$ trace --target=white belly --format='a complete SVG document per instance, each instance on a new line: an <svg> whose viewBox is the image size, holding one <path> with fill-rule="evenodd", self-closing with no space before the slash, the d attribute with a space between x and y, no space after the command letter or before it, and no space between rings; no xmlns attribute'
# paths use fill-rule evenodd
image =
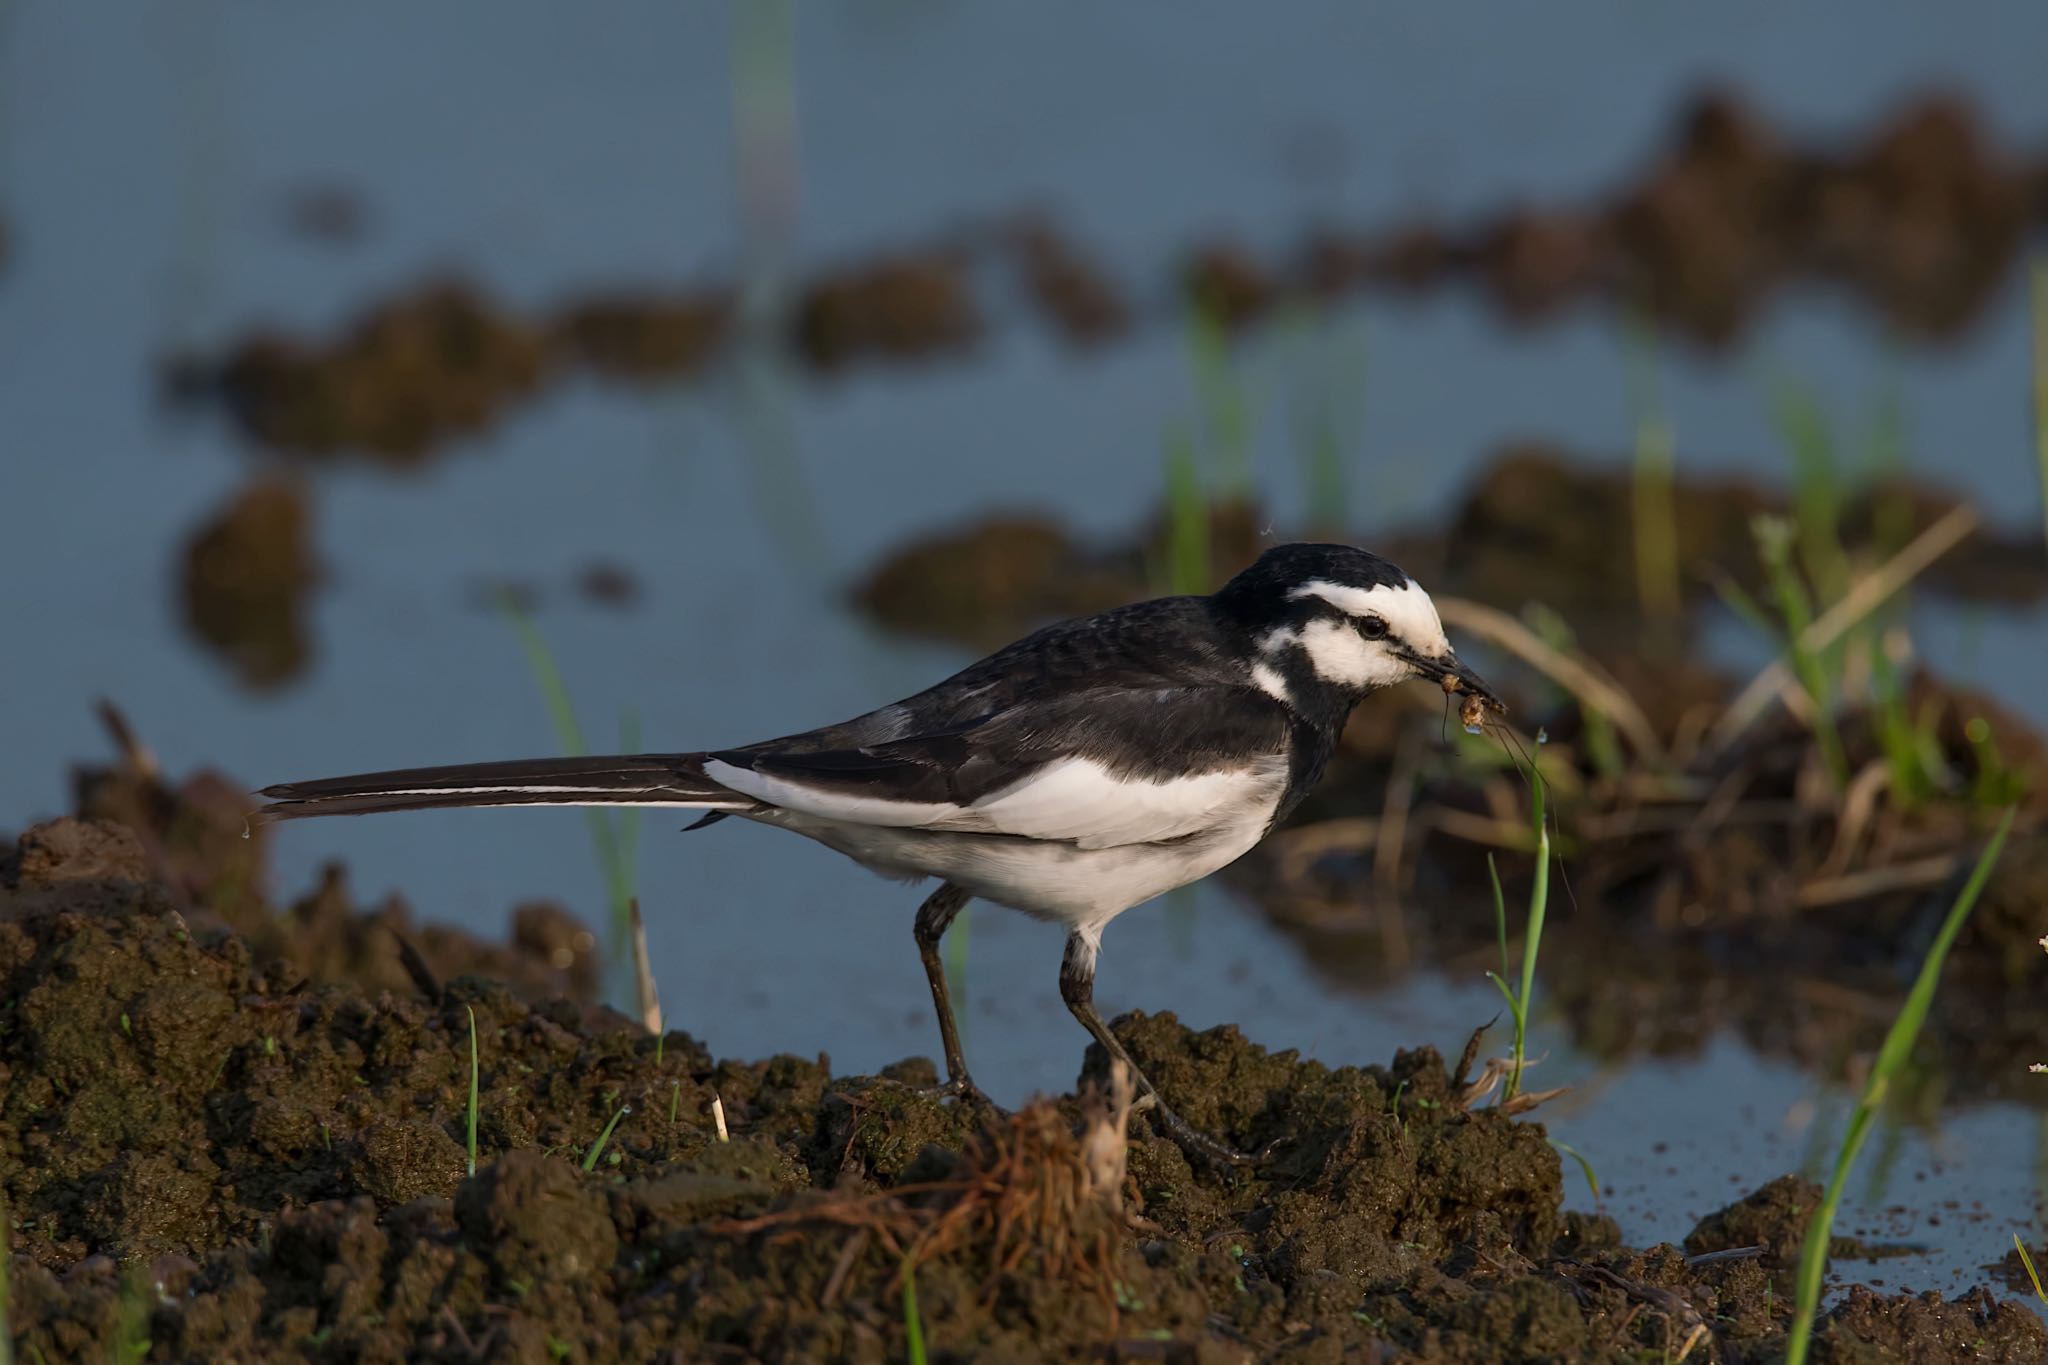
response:
<svg viewBox="0 0 2048 1365"><path fill-rule="evenodd" d="M1085 849L1068 842L843 823L778 808L750 814L750 818L808 836L852 858L881 875L908 880L934 876L953 883L981 898L1072 927L1101 926L1124 910L1216 871L1249 851L1263 835L1272 807L1269 802L1197 833L1166 843L1136 843Z"/></svg>

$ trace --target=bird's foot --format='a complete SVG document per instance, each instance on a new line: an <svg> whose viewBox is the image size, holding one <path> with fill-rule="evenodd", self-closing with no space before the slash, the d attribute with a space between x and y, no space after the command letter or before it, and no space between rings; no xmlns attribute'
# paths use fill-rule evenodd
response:
<svg viewBox="0 0 2048 1365"><path fill-rule="evenodd" d="M1190 1158L1206 1161L1219 1168L1250 1169L1265 1164L1285 1142L1280 1138L1253 1152L1240 1151L1191 1126L1160 1100L1155 1091L1142 1096L1133 1107L1133 1113L1152 1108L1160 1130Z"/></svg>
<svg viewBox="0 0 2048 1365"><path fill-rule="evenodd" d="M927 1086L913 1085L903 1082L904 1088L920 1096L935 1099L953 1098L965 1105L973 1105L987 1110L998 1116L1007 1116L1008 1111L999 1106L978 1087L965 1071L952 1074L945 1082Z"/></svg>

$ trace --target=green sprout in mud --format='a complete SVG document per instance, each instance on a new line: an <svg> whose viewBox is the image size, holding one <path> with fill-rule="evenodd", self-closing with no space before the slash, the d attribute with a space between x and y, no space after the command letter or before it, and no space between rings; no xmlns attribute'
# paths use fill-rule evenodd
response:
<svg viewBox="0 0 2048 1365"><path fill-rule="evenodd" d="M2032 369L2031 381L2034 434L2041 493L2044 531L2048 531L2048 260L2037 260L2031 270Z"/></svg>
<svg viewBox="0 0 2048 1365"><path fill-rule="evenodd" d="M1574 1147L1554 1138L1548 1138L1548 1142L1552 1148L1573 1159L1579 1167L1592 1195L1597 1207L1602 1197L1601 1188L1597 1173L1590 1160Z"/></svg>
<svg viewBox="0 0 2048 1365"><path fill-rule="evenodd" d="M1654 326L1646 314L1632 313L1624 332L1635 449L1632 483L1632 521L1638 598L1646 618L1669 622L1678 616L1682 606L1675 484L1675 433L1662 404L1656 366Z"/></svg>
<svg viewBox="0 0 2048 1365"><path fill-rule="evenodd" d="M1350 499L1346 470L1348 453L1359 450L1364 422L1364 398L1370 358L1364 324L1356 318L1343 327L1326 319L1322 309L1294 304L1283 316L1283 329L1297 356L1288 369L1298 377L1291 396L1289 423L1305 495L1310 529L1341 533L1349 523Z"/></svg>
<svg viewBox="0 0 2048 1365"><path fill-rule="evenodd" d="M1930 1009L1947 954L1971 912L2003 848L2018 810L2009 807L1967 882L1954 901L1922 963L1910 993L1885 1038L1859 1101L1851 1113L1823 1199L1808 1227L1800 1255L1795 1312L1787 1343L1785 1365L1805 1365L1821 1296L1833 1222L1849 1176L1894 1077L1903 1070Z"/></svg>
<svg viewBox="0 0 2048 1365"><path fill-rule="evenodd" d="M1206 442L1215 463L1221 493L1227 499L1247 500L1252 492L1251 457L1251 401L1232 365L1228 332L1220 317L1210 307L1191 308L1187 327L1192 379L1203 414Z"/></svg>
<svg viewBox="0 0 2048 1365"><path fill-rule="evenodd" d="M146 1270L136 1267L123 1277L117 1302L113 1341L110 1359L117 1365L138 1365L148 1357L153 1347L149 1332L151 1314L150 1289Z"/></svg>
<svg viewBox="0 0 2048 1365"><path fill-rule="evenodd" d="M1539 950L1546 915L1551 844L1546 812L1546 786L1539 765L1531 764L1532 820L1537 855L1526 922L1518 987L1508 985L1509 968L1507 918L1504 895L1494 858L1488 854L1488 865L1494 901L1501 966L1500 973L1487 973L1508 1003L1513 1026L1512 1064L1502 1092L1502 1104L1516 1098L1525 1064L1527 1020Z"/></svg>
<svg viewBox="0 0 2048 1365"><path fill-rule="evenodd" d="M909 1365L927 1365L927 1355L922 1323L917 1300L914 1270L907 1257L901 1271L902 1287L902 1307L906 1338L906 1355Z"/></svg>
<svg viewBox="0 0 2048 1365"><path fill-rule="evenodd" d="M11 1248L10 1223L5 1204L0 1202L0 1365L13 1365L13 1337L11 1311Z"/></svg>
<svg viewBox="0 0 2048 1365"><path fill-rule="evenodd" d="M1246 501L1251 493L1250 401L1232 367L1228 335L1221 321L1205 307L1191 309L1188 324L1189 371L1201 414L1199 431L1181 420L1169 424L1163 446L1166 513L1166 538L1163 562L1155 567L1155 577L1169 595L1205 594L1213 584L1211 510L1218 502Z"/></svg>
<svg viewBox="0 0 2048 1365"><path fill-rule="evenodd" d="M586 1154L581 1164L581 1169L587 1173L593 1171L614 1131L619 1123L630 1111L630 1106L622 1106L613 1114L599 1134L598 1138Z"/></svg>
<svg viewBox="0 0 2048 1365"><path fill-rule="evenodd" d="M479 1100L479 1054L476 1022L473 1007L466 1006L469 1028L469 1076L467 1102L466 1146L467 1174L473 1177L476 1173Z"/></svg>
<svg viewBox="0 0 2048 1365"><path fill-rule="evenodd" d="M1836 722L1837 676L1826 664L1820 652L1807 643L1814 618L1813 601L1792 560L1794 524L1781 517L1758 516L1751 526L1769 584L1784 626L1784 642L1793 672L1813 711L1813 729L1824 764L1838 792L1847 786L1848 776L1846 755Z"/></svg>
<svg viewBox="0 0 2048 1365"><path fill-rule="evenodd" d="M2048 1306L2048 1289L2044 1289L2043 1283L2038 1273L2030 1253L2016 1232L2013 1236L2015 1247L2026 1275L2037 1298L2044 1306Z"/></svg>
<svg viewBox="0 0 2048 1365"><path fill-rule="evenodd" d="M1211 581L1209 504L1192 439L1177 425L1167 433L1164 458L1168 526L1163 577L1166 590L1173 595L1195 595L1207 592Z"/></svg>

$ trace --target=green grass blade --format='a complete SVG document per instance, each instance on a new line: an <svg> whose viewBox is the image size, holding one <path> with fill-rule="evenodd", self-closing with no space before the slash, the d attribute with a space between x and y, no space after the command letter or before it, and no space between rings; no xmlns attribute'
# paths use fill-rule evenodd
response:
<svg viewBox="0 0 2048 1365"><path fill-rule="evenodd" d="M1792 528L1781 518L1760 515L1753 521L1753 533L1783 621L1791 668L1813 707L1815 738L1837 793L1846 788L1848 777L1846 756L1834 716L1841 682L1822 656L1802 641L1813 619L1812 599L1792 562Z"/></svg>
<svg viewBox="0 0 2048 1365"><path fill-rule="evenodd" d="M1189 345L1193 380L1204 415L1206 443L1217 464L1218 485L1226 497L1248 499L1251 492L1250 404L1232 368L1229 337L1220 318L1207 308L1196 307L1189 314Z"/></svg>
<svg viewBox="0 0 2048 1365"><path fill-rule="evenodd" d="M2019 1235L2015 1232L2013 1239L2024 1269L2037 1297L2044 1305L2048 1305L2048 1290L2044 1290L2043 1284L2031 1256Z"/></svg>
<svg viewBox="0 0 2048 1365"><path fill-rule="evenodd" d="M0 1201L0 1365L13 1365L14 1360L11 1312L11 1223L5 1203Z"/></svg>
<svg viewBox="0 0 2048 1365"><path fill-rule="evenodd" d="M1504 979L1510 971L1506 914L1503 890L1493 852L1489 851L1486 856L1495 911L1500 964L1500 980L1504 990L1506 989Z"/></svg>
<svg viewBox="0 0 2048 1365"><path fill-rule="evenodd" d="M906 1352L909 1365L927 1365L927 1355L920 1313L918 1307L915 1283L915 1273L906 1260L902 1275L902 1303L906 1335Z"/></svg>
<svg viewBox="0 0 2048 1365"><path fill-rule="evenodd" d="M630 1106L622 1106L607 1122L596 1141L584 1157L581 1168L586 1172L592 1172L596 1164L619 1122L630 1112Z"/></svg>
<svg viewBox="0 0 2048 1365"><path fill-rule="evenodd" d="M477 1167L477 1141L479 1098L479 1054L476 1024L473 1007L465 1006L468 1014L470 1065L467 1105L466 1153L467 1157L467 1174L474 1177Z"/></svg>
<svg viewBox="0 0 2048 1365"><path fill-rule="evenodd" d="M1509 1008L1518 1033L1521 1027L1521 1009L1513 989L1501 975L1488 971L1485 976L1498 988Z"/></svg>
<svg viewBox="0 0 2048 1365"><path fill-rule="evenodd" d="M1549 1144L1558 1151L1572 1158L1579 1166L1592 1194L1597 1206L1602 1197L1601 1189L1597 1175L1589 1159L1572 1146L1551 1137Z"/></svg>
<svg viewBox="0 0 2048 1365"><path fill-rule="evenodd" d="M1518 996L1521 1022L1526 1020L1533 995L1534 977L1546 915L1551 844L1546 809L1546 786L1538 764L1531 764L1533 826L1536 840L1536 863L1533 876ZM1524 1027L1518 1027L1513 1066L1505 1091L1505 1098L1513 1098L1518 1091L1524 1063Z"/></svg>
<svg viewBox="0 0 2048 1365"><path fill-rule="evenodd" d="M1771 383L1771 411L1791 454L1794 468L1794 505L1801 559L1825 601L1837 599L1848 586L1849 564L1840 536L1840 513L1844 491L1827 418L1811 389L1784 376Z"/></svg>
<svg viewBox="0 0 2048 1365"><path fill-rule="evenodd" d="M1657 377L1654 328L1648 316L1633 312L1623 334L1635 437L1635 454L1632 482L1632 531L1639 602L1647 618L1666 620L1674 618L1682 608L1675 486L1675 433L1662 404Z"/></svg>
<svg viewBox="0 0 2048 1365"><path fill-rule="evenodd" d="M2016 816L2017 807L2008 809L1969 879L1951 907L1927 953L1909 995L1888 1032L1845 1133L1823 1199L1808 1228L1800 1257L1795 1314L1788 1338L1785 1365L1804 1365L1819 1304L1833 1221L1849 1175L1893 1077L1908 1057L1929 1011L1947 955L1996 864Z"/></svg>
<svg viewBox="0 0 2048 1365"><path fill-rule="evenodd" d="M624 946L630 941L632 900L636 897L632 864L637 852L638 811L618 815L602 808L585 808L584 813L606 888L613 926L608 956L614 964L625 961ZM508 592L500 597L501 607L521 643L564 752L574 757L590 753L565 681L549 647L535 624ZM632 736L627 752L638 747L638 722L629 711L622 719L622 737Z"/></svg>
<svg viewBox="0 0 2048 1365"><path fill-rule="evenodd" d="M1168 520L1167 569L1167 591L1174 595L1193 595L1207 592L1210 586L1210 532L1208 503L1192 440L1177 426L1167 433L1165 452Z"/></svg>
<svg viewBox="0 0 2048 1365"><path fill-rule="evenodd" d="M2035 442L2043 505L2044 532L2048 532L2048 259L2034 262L2031 272L2032 364L2031 384Z"/></svg>
<svg viewBox="0 0 2048 1365"><path fill-rule="evenodd" d="M501 596L501 607L519 639L539 688L564 751L571 755L586 755L589 750L579 723L565 681L543 636L517 600L509 592Z"/></svg>

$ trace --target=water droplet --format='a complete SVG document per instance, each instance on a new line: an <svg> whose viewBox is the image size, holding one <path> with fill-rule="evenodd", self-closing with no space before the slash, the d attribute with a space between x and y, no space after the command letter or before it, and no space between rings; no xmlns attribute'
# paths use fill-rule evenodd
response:
<svg viewBox="0 0 2048 1365"><path fill-rule="evenodd" d="M1466 733L1476 736L1483 735L1484 731L1483 726L1479 724L1468 724L1464 726Z"/></svg>
<svg viewBox="0 0 2048 1365"><path fill-rule="evenodd" d="M1547 731L1547 727L1539 729L1535 738L1536 744L1540 746L1547 744L1548 740Z"/></svg>

